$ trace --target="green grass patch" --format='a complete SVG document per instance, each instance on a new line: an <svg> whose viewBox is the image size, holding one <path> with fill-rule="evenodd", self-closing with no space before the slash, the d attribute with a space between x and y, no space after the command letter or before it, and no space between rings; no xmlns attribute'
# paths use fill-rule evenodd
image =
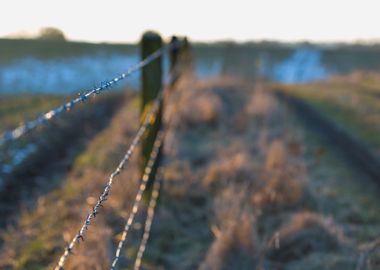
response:
<svg viewBox="0 0 380 270"><path fill-rule="evenodd" d="M24 95L20 96L1 96L0 101L0 132L16 127L25 121L32 120L36 118L40 115L60 105L65 101L62 97L58 96L44 95Z"/></svg>
<svg viewBox="0 0 380 270"><path fill-rule="evenodd" d="M367 145L376 152L380 154L380 116L380 99L371 93L380 93L375 88L369 89L363 86L363 82L355 83L349 82L340 82L332 81L316 84L281 87L283 90L303 100L312 105L341 128L363 143Z"/></svg>
<svg viewBox="0 0 380 270"><path fill-rule="evenodd" d="M0 65L9 63L16 59L24 57L28 57L32 56L38 58L46 59L53 58L58 58L73 57L82 55L86 55L98 53L137 53L137 46L132 44L112 44L102 43L98 44L81 42L61 41L56 41L35 39L0 39L0 53L2 56L0 61Z"/></svg>

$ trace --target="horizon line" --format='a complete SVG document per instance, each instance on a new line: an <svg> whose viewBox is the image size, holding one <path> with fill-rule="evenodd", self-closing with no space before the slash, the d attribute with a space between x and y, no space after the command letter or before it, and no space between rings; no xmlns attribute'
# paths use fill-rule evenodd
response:
<svg viewBox="0 0 380 270"><path fill-rule="evenodd" d="M290 45L308 43L312 44L329 45L343 44L346 45L376 45L380 44L380 38L360 38L347 40L343 39L330 40L316 39L274 39L269 38L251 39L237 39L231 38L209 39L192 39L191 37L184 35L172 35L174 36L181 37L181 36L189 38L192 43L201 44L233 43L237 44L258 43L271 43L286 44ZM71 42L95 44L121 44L138 44L139 40L132 41L110 40L98 40L74 39L66 36L66 42ZM20 36L6 35L0 37L0 39L13 40L39 40L38 36ZM170 39L171 35L167 37L163 37L163 41Z"/></svg>

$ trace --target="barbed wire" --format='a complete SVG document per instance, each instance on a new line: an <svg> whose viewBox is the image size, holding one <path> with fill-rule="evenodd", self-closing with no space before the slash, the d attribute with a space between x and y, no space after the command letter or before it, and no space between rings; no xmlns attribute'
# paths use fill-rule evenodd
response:
<svg viewBox="0 0 380 270"><path fill-rule="evenodd" d="M64 265L69 255L71 254L74 247L80 240L84 241L84 235L92 221L98 213L100 207L102 206L103 202L107 200L110 191L115 177L120 174L129 160L137 145L140 141L147 128L155 122L156 118L163 96L163 91L162 89L154 101L150 110L146 115L143 122L133 140L125 155L119 164L114 172L110 175L109 180L99 198L94 206L92 210L88 215L78 233L74 237L60 258L55 270L63 270Z"/></svg>
<svg viewBox="0 0 380 270"><path fill-rule="evenodd" d="M128 233L130 228L133 223L136 214L144 191L145 191L147 182L150 178L151 173L164 140L167 132L167 127L169 127L173 119L173 112L170 112L166 122L157 135L153 147L152 151L147 164L144 170L144 174L141 180L140 186L133 205L132 210L125 225L122 236L118 244L114 259L111 265L111 270L116 270L116 266L121 254L124 245L127 240ZM144 229L144 233L135 262L134 269L139 269L149 236L157 199L158 198L162 175L162 169L158 169L157 174L157 179L154 184L148 208L148 213ZM178 79L178 72L179 74L178 66L175 66L171 71L169 75L171 81ZM174 94L170 91L166 93L165 100ZM171 87L174 85L171 82Z"/></svg>
<svg viewBox="0 0 380 270"><path fill-rule="evenodd" d="M134 269L135 270L139 270L140 266L141 266L142 258L146 248L147 244L147 242L149 239L151 228L152 225L158 198L161 184L161 177L160 175L156 181L155 181L151 195L150 201L148 207L146 222L145 223L143 236L139 247L135 262Z"/></svg>
<svg viewBox="0 0 380 270"><path fill-rule="evenodd" d="M157 178L155 181L152 191L151 196L148 207L147 213L147 217L145 222L143 235L136 257L134 266L133 270L139 270L141 266L143 256L146 249L147 243L149 239L157 202L160 192L161 185L163 180L163 170L165 169L159 168L157 174ZM165 136L174 119L175 111L172 111L168 113L168 117L163 130L165 130ZM170 101L178 106L178 104L174 100ZM176 75L174 68L174 73ZM179 77L173 77L178 78Z"/></svg>
<svg viewBox="0 0 380 270"><path fill-rule="evenodd" d="M169 43L171 44L162 47L153 53L137 64L131 67L125 72L114 78L100 83L100 86L95 87L83 93L78 93L79 97L67 102L62 105L43 114L34 120L28 121L13 130L7 131L0 135L0 146L10 141L16 140L28 132L40 126L45 124L62 113L70 110L77 104L86 102L88 98L94 95L97 95L111 88L124 79L145 66L149 64L153 61L159 57L165 52L174 49L179 45L176 43Z"/></svg>
<svg viewBox="0 0 380 270"><path fill-rule="evenodd" d="M164 133L161 129L158 134L154 143L152 151L147 164L144 170L144 173L142 177L138 192L136 195L132 208L132 210L125 225L122 236L118 244L114 259L111 265L111 270L116 269L116 264L117 264L121 254L121 251L126 241L129 230L134 220L135 216L138 211L140 202L141 202L142 196L146 188L148 180L149 180L154 168L153 168L156 163L164 138Z"/></svg>

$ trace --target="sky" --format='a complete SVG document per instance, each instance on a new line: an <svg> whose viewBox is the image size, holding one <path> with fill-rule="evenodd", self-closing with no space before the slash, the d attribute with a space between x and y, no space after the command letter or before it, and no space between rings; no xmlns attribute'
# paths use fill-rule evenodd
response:
<svg viewBox="0 0 380 270"><path fill-rule="evenodd" d="M380 0L227 0L184 0L67 0L63 1L53 0L2 0L2 14L0 18L0 37L22 32L35 35L41 27L49 26L61 29L68 39L95 42L137 42L145 30L155 30L161 33L165 38L174 34L187 36L195 41L233 40L237 41L264 40L295 41L342 42L380 40Z"/></svg>

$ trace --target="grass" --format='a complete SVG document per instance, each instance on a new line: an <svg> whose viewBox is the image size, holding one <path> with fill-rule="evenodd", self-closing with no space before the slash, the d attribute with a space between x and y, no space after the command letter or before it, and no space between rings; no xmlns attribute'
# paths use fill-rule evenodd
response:
<svg viewBox="0 0 380 270"><path fill-rule="evenodd" d="M0 120L1 124L0 129L0 133L6 130L11 129L16 127L22 123L26 120L33 120L39 116L42 112L46 112L60 105L64 102L63 98L59 96L37 95L24 95L22 96L2 96L0 100Z"/></svg>
<svg viewBox="0 0 380 270"><path fill-rule="evenodd" d="M305 46L316 46L322 50L324 56L322 60L326 67L339 73L346 73L351 72L357 69L370 70L377 70L380 66L380 62L377 56L380 52L380 45L338 44L327 46L325 44L289 43L278 43L269 41L238 43L225 41L227 42L205 43L192 43L192 49L195 60L195 62L200 61L211 64L216 61L221 63L221 72L224 74L231 74L251 79L258 75L258 66L260 61L264 58L268 60L269 66L271 69L275 63L278 63L286 59L293 53L295 48ZM91 55L99 53L112 54L110 53L134 54L138 53L138 44L109 44L105 43L97 44L81 42L65 41L67 42L56 41L25 39L0 39L0 53L2 57L0 60L0 66L21 58L30 56L43 59L74 57L84 55Z"/></svg>
<svg viewBox="0 0 380 270"><path fill-rule="evenodd" d="M376 75L367 75L353 74L352 77L357 76L360 78L353 80L348 77L334 78L326 82L317 83L306 85L282 86L279 88L286 92L301 98L311 104L340 127L355 137L360 141L366 144L375 152L380 156L380 137L378 136L380 132L380 118L377 116L380 115L380 85Z"/></svg>
<svg viewBox="0 0 380 270"><path fill-rule="evenodd" d="M2 56L0 61L0 65L6 64L23 57L29 57L31 56L44 59L55 58L61 58L70 57L100 53L137 53L137 46L130 44L109 44L105 43L99 44L79 42L63 41L54 41L35 39L0 39L0 52Z"/></svg>
<svg viewBox="0 0 380 270"><path fill-rule="evenodd" d="M313 142L301 123L262 85L226 77L199 83L191 77L181 79L171 99L166 101L165 114L174 116L168 126L163 163L164 181L150 238L143 261L143 269L200 269L204 270L241 269L354 269L360 252L356 246L373 240L380 227L377 193L372 186L363 184L367 180L330 149L319 153L317 158L314 150L327 145L316 138ZM90 141L72 163L72 167L61 180L62 185L51 192L40 197L35 208L22 214L17 225L4 231L4 247L0 261L0 266L18 269L37 269L54 266L65 245L73 236L104 186L109 174L123 155L138 125L138 104L135 99L130 99L113 118L109 126ZM67 268L80 269L107 268L112 257L136 192L139 175L139 160L135 155L127 169L114 184L109 199L90 227L85 240L70 258ZM128 240L119 268L129 268L140 240L143 215L138 215ZM142 205L143 214L147 206ZM196 113L188 108L196 108Z"/></svg>
<svg viewBox="0 0 380 270"><path fill-rule="evenodd" d="M168 157L168 167L171 177L166 184L157 218L157 227L148 250L157 256L148 258L147 269L157 269L161 265L166 269L254 269L258 267L273 269L304 269L305 265L315 269L340 269L355 266L358 254L354 243L366 241L376 236L360 237L351 233L350 226L355 226L356 233L366 234L368 226L379 228L377 219L368 219L362 223L353 225L353 220L345 219L339 214L344 211L354 213L356 207L354 202L349 203L346 199L351 197L358 201L363 216L372 214L367 209L375 207L376 202L369 199L365 205L359 197L367 195L371 187L364 185L360 191L350 184L342 185L348 166L340 159L333 164L324 161L322 168L310 167L308 158L316 159L305 154L304 147L313 147L303 141L299 125L275 99L259 87L242 87L222 79L198 86L185 86L186 103L178 102L179 112L174 142L176 149L174 156ZM199 96L210 101L209 106L218 110L217 118L211 121L206 117L191 115L191 121L184 121L191 112L181 109L185 105L201 108L206 102L198 103ZM327 200L316 186L316 181L323 181L325 190L332 190L339 185L346 188L336 191L333 207L319 208ZM187 200L190 192L195 190L208 207L201 208ZM338 162L343 170L331 175L329 179L323 179L315 172L333 170ZM205 234L202 242L194 233L193 240L184 237L193 229L198 228L198 234ZM230 93L235 96L234 105L239 109L231 110L230 105L231 99L223 99ZM271 245L279 232L280 247L286 248L278 250ZM194 218L210 214L210 210L212 215L202 221ZM189 263L183 253L190 254L194 261ZM259 109L252 111L252 104L261 104ZM231 119L239 119L238 128L239 132L235 132L236 122ZM209 232L202 230L197 226L209 226ZM359 181L350 178L350 183L361 185ZM192 219L190 223L181 223L182 219ZM187 242L186 249L182 249L182 241Z"/></svg>
<svg viewBox="0 0 380 270"><path fill-rule="evenodd" d="M39 269L52 266L65 245L65 241L69 241L75 227L79 228L80 220L84 218L83 214L87 212L88 206L93 200L89 195L99 194L107 178L107 174L114 168L125 150L124 133L120 129L134 129L136 125L127 124L121 125L115 121L109 128L98 134L90 145L75 159L70 167L70 172L62 172L60 182L62 186L55 186L54 190L45 195L41 194L35 207L30 210L24 209L19 219L18 229L22 231L18 238L13 236L17 229L11 227L3 232L2 239L5 243L2 251L3 255L0 260L2 267L10 267L16 269ZM133 118L138 119L136 113L139 107L126 105L123 113L129 116L118 115L126 120ZM119 136L112 136L113 144L110 144L110 134L118 131ZM106 261L100 248L99 255L102 260ZM108 234L99 229L98 235ZM50 177L58 173L53 171ZM119 186L119 192L124 191ZM84 128L86 123L81 123ZM101 223L107 222L102 219ZM91 242L91 236L88 241ZM87 121L91 121L90 117ZM113 200L110 200L111 205Z"/></svg>

